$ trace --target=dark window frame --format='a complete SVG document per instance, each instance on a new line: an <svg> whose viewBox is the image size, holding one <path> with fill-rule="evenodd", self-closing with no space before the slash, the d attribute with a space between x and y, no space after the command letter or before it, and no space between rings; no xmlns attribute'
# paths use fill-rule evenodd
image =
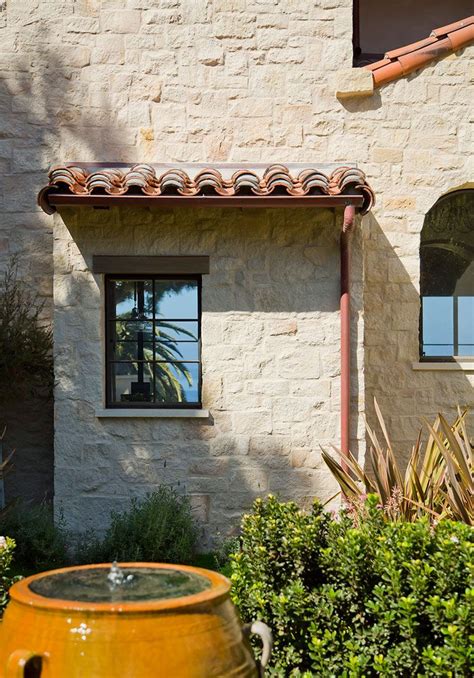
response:
<svg viewBox="0 0 474 678"><path fill-rule="evenodd" d="M352 20L353 26L352 44L353 48L353 62L352 64L354 68L359 68L385 58L383 53L370 53L362 51L360 41L360 4L359 0L353 0Z"/></svg>
<svg viewBox="0 0 474 678"><path fill-rule="evenodd" d="M458 299L468 295L462 294L454 295L445 295L453 300L453 351L452 355L425 355L424 350L425 344L423 336L423 297L420 291L419 332L419 361L429 363L445 363L463 361L474 361L474 354L459 355L459 326ZM425 216L425 220L421 234L420 251L419 249L420 261L420 270L422 265L423 251L423 232L428 214L433 209L439 204L467 193L472 194L474 189L467 188L450 191L439 197L430 209ZM426 346L434 346L437 344L426 344ZM429 241L432 247L435 241ZM452 344L439 344L441 346L450 345ZM469 346L472 344L460 344ZM443 239L439 242L444 243Z"/></svg>
<svg viewBox="0 0 474 678"><path fill-rule="evenodd" d="M140 409L161 410L202 409L202 343L201 339L202 323L202 274L148 274L144 273L138 274L130 274L111 273L104 275L105 303L105 378L106 394L105 403L106 409ZM197 322L198 328L198 356L197 360L181 360L175 362L193 363L198 365L198 402L166 402L162 403L141 401L117 402L112 400L113 378L112 368L118 361L114 360L114 336L111 331L111 325L116 322L113 294L113 286L111 282L115 280L150 280L154 281L179 280L189 280L197 283L197 319L186 319L186 321ZM154 360L146 362L160 362ZM155 344L155 339L153 339L153 347ZM152 322L156 322L155 318Z"/></svg>

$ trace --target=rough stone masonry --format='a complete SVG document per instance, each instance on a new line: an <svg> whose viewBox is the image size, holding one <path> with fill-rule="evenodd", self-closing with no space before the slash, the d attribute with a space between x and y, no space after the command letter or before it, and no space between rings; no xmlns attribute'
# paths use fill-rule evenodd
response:
<svg viewBox="0 0 474 678"><path fill-rule="evenodd" d="M339 361L337 214L296 210L213 212L111 210L106 212L64 210L52 220L37 210L35 199L50 164L69 160L150 161L358 162L378 196L376 207L362 222L354 241L352 447L363 455L365 444L363 411L373 423L372 398L378 398L400 455L407 454L423 417L473 403L472 371L415 371L411 365L418 360L419 244L424 215L443 193L472 181L470 106L473 96L472 46L361 99L335 97L340 71L351 71L352 3L348 0L40 0L8 0L0 5L0 262L4 268L11 254L19 254L22 275L47 301L45 321L54 321L57 388L55 398L55 500L74 529L107 521L107 512L162 482L179 483L190 495L209 532L230 530L255 495L272 490L298 498L329 497L335 488L321 463L319 444L338 443ZM146 254L210 254L212 272L204 281L203 349L205 402L211 413L210 422L170 420L98 420L94 413L103 391L103 283L89 271L93 253ZM16 472L7 479L7 493L39 498L52 488L52 409L33 408L8 414L8 440L16 449Z"/></svg>

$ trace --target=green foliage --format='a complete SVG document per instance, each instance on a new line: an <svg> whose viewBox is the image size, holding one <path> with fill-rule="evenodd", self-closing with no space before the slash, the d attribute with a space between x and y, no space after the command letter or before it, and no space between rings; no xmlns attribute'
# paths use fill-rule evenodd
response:
<svg viewBox="0 0 474 678"><path fill-rule="evenodd" d="M240 538L236 536L223 537L218 533L215 539L213 557L214 563L211 569L215 569L225 575L229 577L231 573L231 556L240 548Z"/></svg>
<svg viewBox="0 0 474 678"><path fill-rule="evenodd" d="M156 492L148 494L143 501L132 500L129 510L120 513L112 512L110 526L102 540L95 538L93 534L85 534L78 545L76 561L81 562L140 561L188 563L192 560L197 541L198 531L188 499L180 495L173 489L166 486L161 486Z"/></svg>
<svg viewBox="0 0 474 678"><path fill-rule="evenodd" d="M11 575L11 565L13 557L13 553L15 548L15 541L9 537L0 537L0 618L8 602L8 591L10 587L17 579Z"/></svg>
<svg viewBox="0 0 474 678"><path fill-rule="evenodd" d="M44 304L36 294L30 293L18 279L17 274L18 269L17 260L13 257L0 284L0 398L5 401L38 393L51 395L53 383L52 331L42 326L41 319Z"/></svg>
<svg viewBox="0 0 474 678"><path fill-rule="evenodd" d="M379 441L375 432L367 425L367 431L372 444L368 451L369 473L361 466L351 453L345 459L346 469L323 449L322 456L348 501L357 506L365 497L367 493L377 494L389 519L417 520L423 514L433 521L448 517L474 526L474 457L465 419L466 413L460 414L451 426L442 415L438 415L432 427L428 423L429 437L423 448L420 434L412 450L405 473L399 467L381 412L375 399L375 409L385 442L385 447ZM341 458L342 453L334 447Z"/></svg>
<svg viewBox="0 0 474 678"><path fill-rule="evenodd" d="M0 534L10 535L16 541L15 564L15 569L24 574L62 567L68 565L67 544L67 536L61 520L54 522L51 508L48 504L34 505L18 502L7 507L0 515Z"/></svg>
<svg viewBox="0 0 474 678"><path fill-rule="evenodd" d="M469 676L474 668L473 635L473 566L474 534L472 528L461 522L442 521L433 527L425 517L415 522L389 521L378 507L378 497L369 496L364 508L355 513L343 511L335 517L325 513L317 503L310 512L302 512L295 503L281 503L271 496L266 501L256 500L253 514L243 517L241 550L232 556L232 595L245 623L258 618L271 626L275 641L271 672L275 675L359 678L377 676Z"/></svg>

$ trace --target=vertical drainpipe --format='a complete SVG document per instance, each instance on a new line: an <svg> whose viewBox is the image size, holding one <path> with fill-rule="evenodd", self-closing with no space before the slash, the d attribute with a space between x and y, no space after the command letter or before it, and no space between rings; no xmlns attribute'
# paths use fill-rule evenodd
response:
<svg viewBox="0 0 474 678"><path fill-rule="evenodd" d="M341 451L344 456L348 456L350 445L350 398L351 388L350 365L351 336L350 317L350 236L355 217L355 209L354 205L345 206L342 231L340 237L340 308L341 330ZM347 464L343 461L343 466L347 471Z"/></svg>

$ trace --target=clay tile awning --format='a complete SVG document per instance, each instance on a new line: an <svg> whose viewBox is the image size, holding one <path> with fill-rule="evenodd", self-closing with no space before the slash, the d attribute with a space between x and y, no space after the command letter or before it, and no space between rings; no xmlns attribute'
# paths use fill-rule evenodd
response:
<svg viewBox="0 0 474 678"><path fill-rule="evenodd" d="M69 163L52 169L49 174L49 182L38 194L38 204L48 214L55 212L57 207L64 205L106 207L123 205L148 206L203 205L247 207L304 206L332 207L353 205L362 213L366 213L374 204L374 193L368 184L364 173L354 165L346 165L274 164L270 165L224 164L217 165L195 164L137 164L133 165L116 163Z"/></svg>
<svg viewBox="0 0 474 678"><path fill-rule="evenodd" d="M448 25L433 30L427 38L400 48L387 52L383 59L372 64L365 66L366 69L372 71L374 86L378 87L392 81L400 78L442 57L461 49L474 42L474 15Z"/></svg>

